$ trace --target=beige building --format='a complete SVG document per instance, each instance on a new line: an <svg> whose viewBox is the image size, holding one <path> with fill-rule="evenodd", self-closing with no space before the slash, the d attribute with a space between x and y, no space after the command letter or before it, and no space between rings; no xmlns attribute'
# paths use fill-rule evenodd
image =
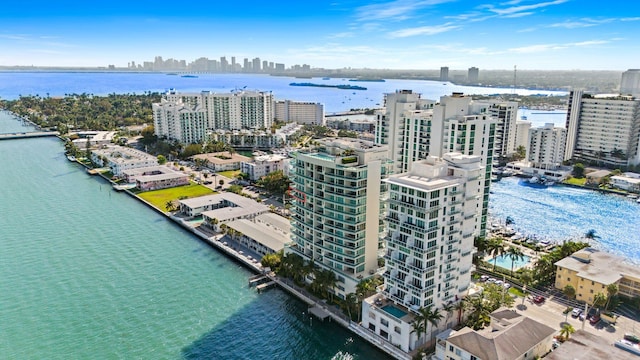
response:
<svg viewBox="0 0 640 360"><path fill-rule="evenodd" d="M555 288L562 289L569 284L576 289L576 299L592 304L595 294L600 293L607 295L606 288L609 284L617 284L620 295L631 297L640 297L640 269L625 263L623 258L591 248L585 248L555 263L557 270Z"/></svg>
<svg viewBox="0 0 640 360"><path fill-rule="evenodd" d="M251 161L251 158L236 153L222 152L217 153L211 153L195 155L191 158L196 159L203 159L207 161L206 167L212 170L217 172L221 171L240 170L242 162L247 162Z"/></svg>
<svg viewBox="0 0 640 360"><path fill-rule="evenodd" d="M435 360L521 360L534 359L542 356L551 350L554 335L556 330L539 322L520 314L513 310L502 308L490 314L491 322L489 326L479 331L466 327L458 331L447 331L437 336Z"/></svg>

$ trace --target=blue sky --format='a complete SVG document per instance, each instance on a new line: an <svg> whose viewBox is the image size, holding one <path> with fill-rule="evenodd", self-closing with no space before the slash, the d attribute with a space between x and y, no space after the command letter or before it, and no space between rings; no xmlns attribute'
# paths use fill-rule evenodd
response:
<svg viewBox="0 0 640 360"><path fill-rule="evenodd" d="M151 61L157 55L190 61L200 57L217 58L234 56L241 64L243 58L268 60L287 64L308 64L314 67L336 68L433 69L448 66L452 69L464 69L474 66L484 69L540 69L623 70L640 67L640 0L510 0L501 1L423 0L366 1L352 0L267 2L263 0L170 2L158 1L132 1L82 2L61 0L57 1L6 2L0 9L0 65L73 66L126 66L129 61Z"/></svg>

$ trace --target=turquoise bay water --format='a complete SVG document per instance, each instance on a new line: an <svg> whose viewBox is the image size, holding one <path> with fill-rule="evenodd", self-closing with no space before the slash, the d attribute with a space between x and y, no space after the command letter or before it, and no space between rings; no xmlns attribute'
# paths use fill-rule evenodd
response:
<svg viewBox="0 0 640 360"><path fill-rule="evenodd" d="M513 228L524 235L534 235L539 239L546 239L557 242L570 239L584 240L584 234L592 228L600 238L593 241L593 246L622 256L640 265L640 204L619 195L603 194L594 191L558 185L545 188L530 187L520 183L519 179L514 177L492 183L489 205L489 215L503 224L509 215L515 222Z"/></svg>
<svg viewBox="0 0 640 360"><path fill-rule="evenodd" d="M9 359L329 359L339 351L347 351L359 359L382 359L387 357L346 330L334 324L309 320L305 304L277 289L260 294L248 287L248 278L252 274L158 214L126 195L112 190L106 182L86 174L81 167L66 160L61 142L54 138L0 141L0 298L0 358ZM0 133L25 129L16 121L8 121L6 113L0 113Z"/></svg>

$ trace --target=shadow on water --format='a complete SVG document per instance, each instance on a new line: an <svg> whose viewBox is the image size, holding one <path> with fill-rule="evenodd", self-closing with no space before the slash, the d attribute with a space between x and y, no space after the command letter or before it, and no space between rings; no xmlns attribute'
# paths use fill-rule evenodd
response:
<svg viewBox="0 0 640 360"><path fill-rule="evenodd" d="M355 359L390 359L389 357L344 328L327 320L323 322L316 318L310 318L305 304L297 299L291 297L280 289L272 289L260 294L258 299L234 314L222 323L205 333L201 337L181 350L181 358L190 360L201 359L330 359L339 351L351 353Z"/></svg>

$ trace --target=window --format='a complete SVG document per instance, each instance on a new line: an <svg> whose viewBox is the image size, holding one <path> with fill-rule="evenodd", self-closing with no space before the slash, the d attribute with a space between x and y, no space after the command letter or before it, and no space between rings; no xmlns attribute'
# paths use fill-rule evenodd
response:
<svg viewBox="0 0 640 360"><path fill-rule="evenodd" d="M470 358L470 360L478 360L477 357L476 357L473 355L471 355Z"/></svg>
<svg viewBox="0 0 640 360"><path fill-rule="evenodd" d="M452 352L454 351L454 348L451 344L449 347L449 351Z"/></svg>

